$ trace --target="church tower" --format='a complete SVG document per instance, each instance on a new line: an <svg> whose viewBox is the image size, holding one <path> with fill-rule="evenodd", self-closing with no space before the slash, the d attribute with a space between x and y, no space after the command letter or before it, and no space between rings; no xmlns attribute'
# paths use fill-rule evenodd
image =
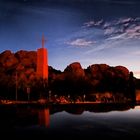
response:
<svg viewBox="0 0 140 140"><path fill-rule="evenodd" d="M37 77L40 78L48 80L48 52L44 45L45 45L45 39L43 34L42 39L42 48L39 48L37 51Z"/></svg>

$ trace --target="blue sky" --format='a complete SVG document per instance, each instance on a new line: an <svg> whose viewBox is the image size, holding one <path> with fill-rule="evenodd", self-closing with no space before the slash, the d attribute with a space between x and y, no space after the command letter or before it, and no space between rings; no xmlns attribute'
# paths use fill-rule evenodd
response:
<svg viewBox="0 0 140 140"><path fill-rule="evenodd" d="M10 50L14 52L21 50L37 50L37 48L41 47L41 38L43 33L47 39L45 46L48 50L49 54L49 65L50 65L57 69L63 70L69 64L76 61L80 62L83 68L85 68L92 64L97 64L105 63L112 66L122 65L127 67L131 71L133 71L136 77L140 77L140 8L140 2L136 0L122 0L124 1L116 0L89 0L87 3L83 0L63 1L65 0L51 0L53 1L45 0L0 0L0 52L3 52L5 50Z"/></svg>

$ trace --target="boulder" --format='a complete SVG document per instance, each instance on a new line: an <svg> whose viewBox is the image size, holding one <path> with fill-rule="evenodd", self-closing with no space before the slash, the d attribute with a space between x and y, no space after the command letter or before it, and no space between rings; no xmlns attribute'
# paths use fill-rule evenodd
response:
<svg viewBox="0 0 140 140"><path fill-rule="evenodd" d="M36 51L26 51L23 50L19 51L15 53L15 57L18 59L20 64L25 67L34 67L32 68L36 69L37 59L37 55Z"/></svg>
<svg viewBox="0 0 140 140"><path fill-rule="evenodd" d="M64 73L70 78L71 77L76 78L80 78L85 76L84 68L83 70L82 67L80 63L79 62L75 62L66 67L66 70L65 68Z"/></svg>
<svg viewBox="0 0 140 140"><path fill-rule="evenodd" d="M3 52L0 54L0 64L3 68L7 68L12 67L12 66L17 64L18 62L18 60L11 51L8 50Z"/></svg>

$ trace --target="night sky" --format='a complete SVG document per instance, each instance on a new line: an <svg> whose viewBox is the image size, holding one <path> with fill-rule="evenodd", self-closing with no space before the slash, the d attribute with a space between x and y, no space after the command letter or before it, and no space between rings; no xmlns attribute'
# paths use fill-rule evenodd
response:
<svg viewBox="0 0 140 140"><path fill-rule="evenodd" d="M41 38L43 33L47 40L45 47L48 48L49 56L49 65L53 66L55 69L59 69L63 71L66 66L71 63L76 61L80 62L83 68L85 68L92 64L97 64L105 63L112 66L122 65L126 67L131 71L133 71L136 77L140 77L140 2L137 0L0 0L0 52L7 50L14 52L21 50L37 50L37 48L41 47Z"/></svg>

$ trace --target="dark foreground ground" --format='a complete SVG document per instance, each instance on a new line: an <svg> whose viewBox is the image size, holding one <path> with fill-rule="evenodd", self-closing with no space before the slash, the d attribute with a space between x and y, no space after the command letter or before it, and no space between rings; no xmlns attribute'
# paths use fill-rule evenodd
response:
<svg viewBox="0 0 140 140"><path fill-rule="evenodd" d="M96 131L95 129L91 131L91 130L84 131L78 130L80 131L67 130L63 129L57 130L52 130L46 131L35 129L37 130L28 130L20 129L14 130L10 129L4 130L1 131L1 137L5 139L51 139L49 140L54 139L96 139L94 138L99 139L140 139L140 132L135 133L131 132L127 133L124 131L116 131L104 128L99 128L95 126L96 127Z"/></svg>

